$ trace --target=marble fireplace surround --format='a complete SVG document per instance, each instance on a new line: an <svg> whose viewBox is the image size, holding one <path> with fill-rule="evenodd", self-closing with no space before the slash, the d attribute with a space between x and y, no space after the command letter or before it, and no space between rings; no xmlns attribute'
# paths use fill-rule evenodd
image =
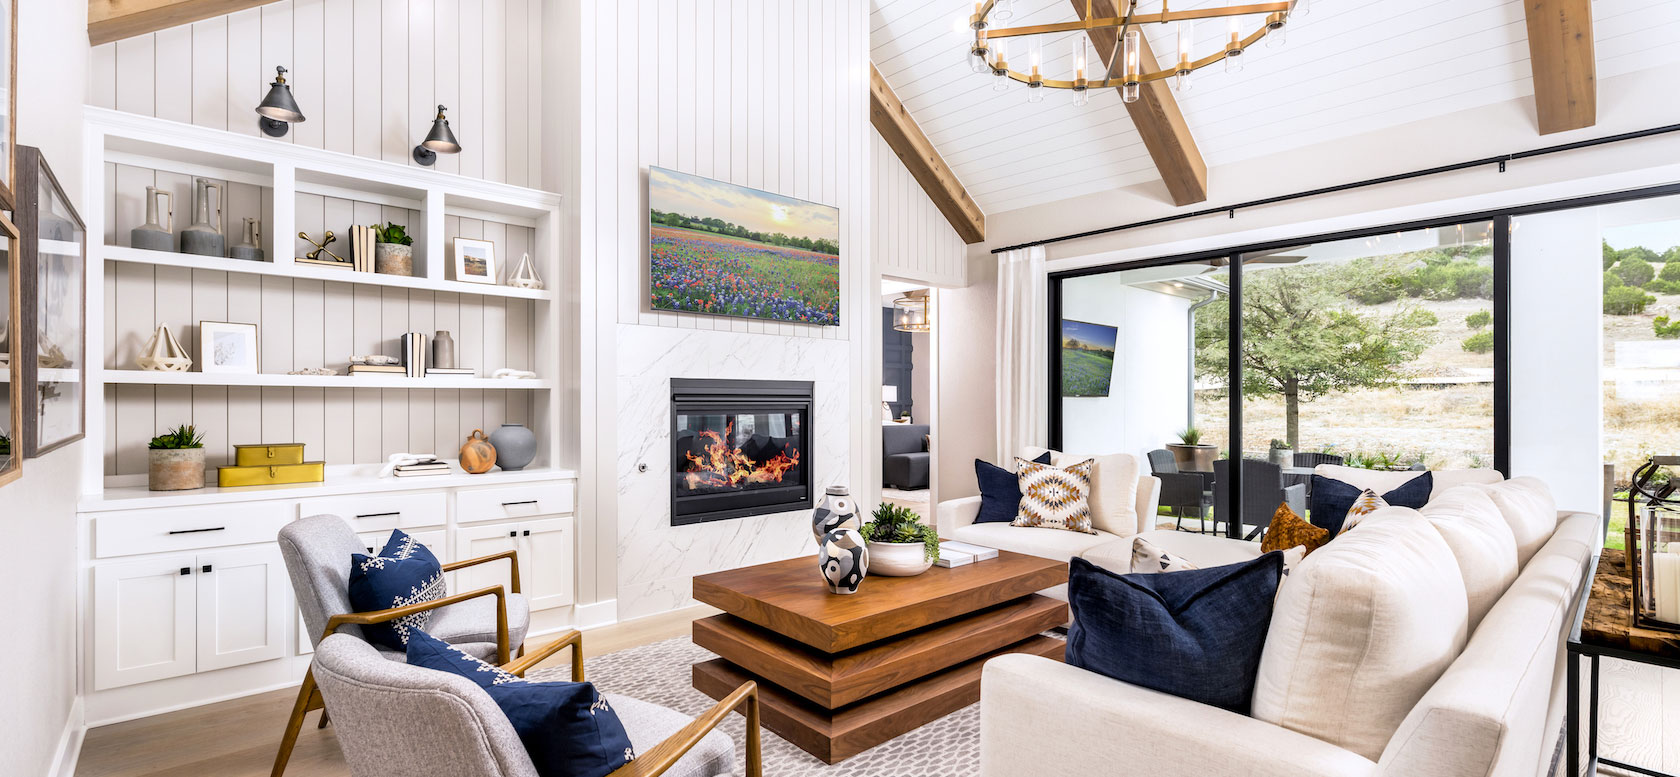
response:
<svg viewBox="0 0 1680 777"><path fill-rule="evenodd" d="M815 553L807 511L784 512L674 527L670 521L671 445L670 378L752 379L813 381L812 442L815 468L811 475L815 495L830 485L849 484L849 341L621 324L617 328L617 409L618 619L626 620L692 605L691 580L695 575Z"/></svg>

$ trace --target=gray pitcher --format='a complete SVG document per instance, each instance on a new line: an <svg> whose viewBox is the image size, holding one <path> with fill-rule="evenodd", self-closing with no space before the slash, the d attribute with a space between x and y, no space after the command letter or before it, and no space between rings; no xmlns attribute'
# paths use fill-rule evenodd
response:
<svg viewBox="0 0 1680 777"><path fill-rule="evenodd" d="M229 249L229 258L252 261L264 261L264 253L260 245L261 224L259 220L253 217L245 217L244 222L242 241Z"/></svg>
<svg viewBox="0 0 1680 777"><path fill-rule="evenodd" d="M195 185L194 221L181 232L181 251L185 253L221 257L226 257L225 235L221 226L223 217L223 204L226 200L222 184L212 182L204 178L196 178ZM216 219L214 223L210 219L209 193L212 188L216 191Z"/></svg>
<svg viewBox="0 0 1680 777"><path fill-rule="evenodd" d="M165 251L175 251L173 236L173 207L172 192L149 185L146 189L146 220L144 224L131 230L131 246L138 249ZM167 226L159 224L157 200L160 196L168 200L167 213Z"/></svg>

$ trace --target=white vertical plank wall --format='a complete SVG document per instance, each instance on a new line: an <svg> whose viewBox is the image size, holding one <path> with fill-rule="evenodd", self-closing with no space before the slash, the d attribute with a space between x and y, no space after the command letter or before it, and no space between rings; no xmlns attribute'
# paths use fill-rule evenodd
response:
<svg viewBox="0 0 1680 777"><path fill-rule="evenodd" d="M258 134L256 109L278 66L287 66L289 82L307 120L294 126L281 141L412 165L408 151L427 134L439 103L449 106L452 129L464 147L459 155L441 157L438 169L515 185L538 186L542 161L540 50L531 31L542 29L542 0L281 0L276 3L95 47L89 62L88 104L243 133Z"/></svg>
<svg viewBox="0 0 1680 777"><path fill-rule="evenodd" d="M872 129L869 134L873 145L873 163L871 169L874 257L883 275L946 288L966 287L966 245L892 150Z"/></svg>

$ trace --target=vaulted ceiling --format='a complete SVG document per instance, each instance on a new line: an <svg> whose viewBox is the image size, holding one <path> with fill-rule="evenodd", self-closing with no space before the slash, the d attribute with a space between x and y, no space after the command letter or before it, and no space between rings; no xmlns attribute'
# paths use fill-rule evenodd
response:
<svg viewBox="0 0 1680 777"><path fill-rule="evenodd" d="M1218 64L1197 73L1193 90L1175 94L1206 164L1211 167L1534 94L1523 0L1313 0L1310 13L1292 23L1282 48L1254 47L1242 73L1226 74ZM988 215L1161 178L1119 96L1111 90L1093 96L1088 107L1075 108L1069 92L1052 90L1042 104L1028 105L1024 86L993 92L991 76L971 74L964 59L970 32L962 25L973 5L963 0L872 0L872 62L971 197ZM1680 60L1680 3L1669 0L1597 0L1591 4L1598 79ZM1016 0L1016 15L1007 26L1075 20L1070 0ZM1226 25L1216 21L1196 25L1196 56L1217 50ZM1067 67L1073 33L1045 42L1045 58L1055 73ZM1161 25L1148 32L1156 52L1173 52L1177 44L1173 27ZM1223 5L1225 0L1174 0L1172 10ZM1143 10L1158 10L1159 0L1143 0Z"/></svg>

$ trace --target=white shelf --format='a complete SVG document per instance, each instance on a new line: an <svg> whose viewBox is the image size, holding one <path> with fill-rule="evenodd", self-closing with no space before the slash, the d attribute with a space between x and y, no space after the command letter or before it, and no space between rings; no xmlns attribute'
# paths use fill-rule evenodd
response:
<svg viewBox="0 0 1680 777"><path fill-rule="evenodd" d="M481 284L422 277L411 277L362 272L305 264L239 260L208 256L106 245L101 248L105 260L305 279L326 280L355 284L416 289L546 301L555 298L552 289L532 290L499 285Z"/></svg>
<svg viewBox="0 0 1680 777"><path fill-rule="evenodd" d="M300 387L367 388L529 390L545 390L553 387L553 381L542 379L506 379L471 377L441 377L411 378L401 375L357 375L319 376L311 375L175 372L139 370L103 370L100 379L109 384Z"/></svg>
<svg viewBox="0 0 1680 777"><path fill-rule="evenodd" d="M37 375L41 383L80 383L80 371L76 369L52 368L38 368ZM10 369L5 365L0 363L0 383L10 383Z"/></svg>
<svg viewBox="0 0 1680 777"><path fill-rule="evenodd" d="M42 238L38 240L38 252L45 255L82 257L82 246L79 242L56 240Z"/></svg>
<svg viewBox="0 0 1680 777"><path fill-rule="evenodd" d="M468 474L459 469L458 461L450 460L451 472L447 475L401 478L376 476L381 465L349 465L327 466L323 482L285 485L226 488L211 486L190 491L156 492L147 490L145 474L106 477L103 493L84 495L78 507L84 511L105 511L229 503L279 498L296 499L324 496L479 486L493 486L538 481L576 479L576 471L550 468L532 468L515 472L505 472L499 469L479 475ZM207 480L215 482L215 467L207 467Z"/></svg>

